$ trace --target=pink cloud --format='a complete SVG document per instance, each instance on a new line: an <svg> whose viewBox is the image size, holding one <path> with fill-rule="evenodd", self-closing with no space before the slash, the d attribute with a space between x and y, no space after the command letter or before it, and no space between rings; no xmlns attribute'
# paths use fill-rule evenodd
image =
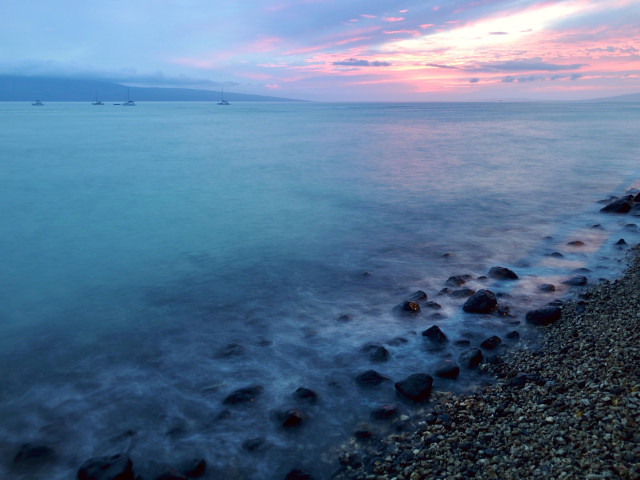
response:
<svg viewBox="0 0 640 480"><path fill-rule="evenodd" d="M419 25L420 28L425 29L431 27L435 26L433 25L435 24L423 24Z"/></svg>
<svg viewBox="0 0 640 480"><path fill-rule="evenodd" d="M383 20L389 22L396 22L403 21L404 19L404 17L383 17Z"/></svg>
<svg viewBox="0 0 640 480"><path fill-rule="evenodd" d="M421 35L419 31L415 30L400 29L402 30L387 31L383 31L384 34L405 34L413 36L419 36Z"/></svg>
<svg viewBox="0 0 640 480"><path fill-rule="evenodd" d="M374 18L378 18L374 15L368 14L361 14L360 16L364 18L372 19Z"/></svg>

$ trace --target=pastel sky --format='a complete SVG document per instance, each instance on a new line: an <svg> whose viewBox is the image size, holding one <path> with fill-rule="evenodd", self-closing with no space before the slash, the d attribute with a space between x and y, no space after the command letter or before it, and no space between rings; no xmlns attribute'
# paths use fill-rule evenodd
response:
<svg viewBox="0 0 640 480"><path fill-rule="evenodd" d="M2 2L0 9L0 74L50 75L106 79L132 85L219 89L222 84L229 91L322 101L391 101L494 100L499 98L580 99L640 92L640 0L231 0L28 0Z"/></svg>

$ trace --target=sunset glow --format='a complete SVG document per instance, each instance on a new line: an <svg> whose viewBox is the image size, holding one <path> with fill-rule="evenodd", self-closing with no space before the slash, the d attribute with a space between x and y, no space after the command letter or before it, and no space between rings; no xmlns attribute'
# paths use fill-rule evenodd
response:
<svg viewBox="0 0 640 480"><path fill-rule="evenodd" d="M400 7L394 2L344 2L339 5L327 0L268 3L257 0L216 8L199 1L168 1L159 6L149 0L126 5L127 17L144 18L146 7L154 12L154 21L127 29L128 22L114 21L113 12L120 8L80 9L70 27L64 6L54 8L40 0L47 15L33 16L34 5L11 5L4 17L4 41L12 40L0 61L0 74L104 76L119 81L152 86L181 86L188 82L191 88L216 88L223 84L237 91L261 94L278 89L288 97L315 100L470 100L503 98L571 99L637 93L640 68L640 2L628 0L597 1L593 0L467 2L463 1L411 2ZM78 48L77 39L82 38L83 48Z"/></svg>

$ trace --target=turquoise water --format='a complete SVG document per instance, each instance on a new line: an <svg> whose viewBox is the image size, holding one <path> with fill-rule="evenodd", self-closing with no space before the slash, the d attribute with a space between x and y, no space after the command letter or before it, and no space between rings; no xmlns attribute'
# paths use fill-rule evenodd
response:
<svg viewBox="0 0 640 480"><path fill-rule="evenodd" d="M55 446L57 460L43 472L30 472L25 478L71 478L80 463L90 457L127 451L136 465L200 455L207 459L217 478L280 478L294 466L304 466L322 478L336 467L330 450L365 422L372 430L385 428L368 421L370 408L396 400L392 386L363 393L353 382L354 375L372 367L397 380L417 371L429 371L440 358L459 355L458 346L431 352L419 334L436 322L451 339L466 338L474 345L491 335L519 329L523 342L504 341L511 348L523 348L536 337L522 322L526 310L575 292L559 284L577 268L590 268L589 281L615 277L623 266L624 250L613 245L620 237L636 244L635 217L600 215L598 201L640 186L640 107L636 104L236 104L224 108L209 104L140 104L135 108L57 102L36 109L28 104L0 104L0 223L4 232L0 238L0 452L0 474L8 475L13 456L23 442ZM513 318L479 318L461 313L462 299L437 295L450 275L467 274L477 278L496 265L511 267L522 277L514 286L479 280L469 281L471 288L491 288L508 294ZM296 405L290 394L301 385L315 390L321 397L298 432L279 429L273 412ZM420 288L443 306L439 319L426 309L410 320L393 309ZM218 418L229 391L251 384L263 384L264 392L251 407L232 407L229 418ZM488 380L466 371L456 382L436 381L437 390L460 390ZM360 348L369 343L385 344L392 356L385 364L371 364ZM261 437L266 448L248 453L241 443ZM560 286L554 295L538 293L536 285L549 282ZM586 242L579 250L565 245L572 238ZM397 346L388 342L398 336L408 341ZM565 254L561 259L547 256L556 250ZM405 415L416 410L403 404Z"/></svg>

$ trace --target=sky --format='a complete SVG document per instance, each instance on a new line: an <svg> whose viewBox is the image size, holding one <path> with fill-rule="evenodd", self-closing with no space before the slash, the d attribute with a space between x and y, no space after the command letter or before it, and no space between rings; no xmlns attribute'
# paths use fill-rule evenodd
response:
<svg viewBox="0 0 640 480"><path fill-rule="evenodd" d="M640 0L228 0L32 0L2 2L0 9L0 75L57 76L109 80L132 86L197 88L321 101L463 101L508 99L571 100L640 93Z"/></svg>

